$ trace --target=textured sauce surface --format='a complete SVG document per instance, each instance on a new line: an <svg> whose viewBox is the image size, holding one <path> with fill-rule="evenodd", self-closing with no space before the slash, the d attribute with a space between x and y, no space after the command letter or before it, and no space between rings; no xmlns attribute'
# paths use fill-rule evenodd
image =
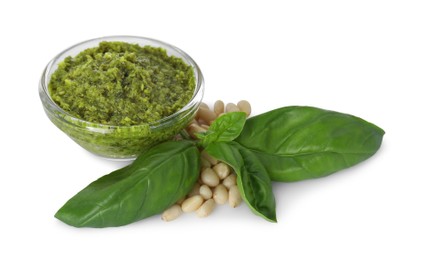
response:
<svg viewBox="0 0 425 260"><path fill-rule="evenodd" d="M195 89L195 79L193 68L181 59L173 56L168 56L165 49L148 46L143 46L122 42L101 42L97 47L86 49L74 57L67 57L58 66L57 70L52 74L49 84L49 91L52 98L60 107L73 116L91 122L109 125L128 126L155 122L178 111L190 101Z"/></svg>

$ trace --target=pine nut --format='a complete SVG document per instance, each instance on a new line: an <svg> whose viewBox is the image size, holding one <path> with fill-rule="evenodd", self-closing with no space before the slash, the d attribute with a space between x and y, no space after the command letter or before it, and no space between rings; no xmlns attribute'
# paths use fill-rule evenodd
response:
<svg viewBox="0 0 425 260"><path fill-rule="evenodd" d="M242 199L238 188L235 184L234 186L230 187L229 192L229 205L233 208L237 207L242 201Z"/></svg>
<svg viewBox="0 0 425 260"><path fill-rule="evenodd" d="M220 100L217 100L214 105L214 112L218 115L219 115L224 112L224 102Z"/></svg>
<svg viewBox="0 0 425 260"><path fill-rule="evenodd" d="M197 132L204 132L207 130L205 129L197 123L192 123L192 125L191 123L188 127L189 132L191 129Z"/></svg>
<svg viewBox="0 0 425 260"><path fill-rule="evenodd" d="M203 183L211 187L214 187L218 185L219 183L219 179L216 173L210 168L207 168L203 170L201 174L201 179Z"/></svg>
<svg viewBox="0 0 425 260"><path fill-rule="evenodd" d="M214 112L210 110L203 107L200 107L198 111L197 115L199 118L199 119L204 121L205 122L209 122L215 120L217 116Z"/></svg>
<svg viewBox="0 0 425 260"><path fill-rule="evenodd" d="M228 189L229 189L233 186L236 185L236 176L234 173L230 175L223 180L222 184Z"/></svg>
<svg viewBox="0 0 425 260"><path fill-rule="evenodd" d="M209 125L205 124L202 124L201 127L206 130L210 129L209 128Z"/></svg>
<svg viewBox="0 0 425 260"><path fill-rule="evenodd" d="M200 107L201 107L205 108L209 110L210 109L208 105L206 103L202 102L201 101Z"/></svg>
<svg viewBox="0 0 425 260"><path fill-rule="evenodd" d="M249 102L245 100L240 100L242 101L239 101L237 105L240 110L241 111L246 113L247 117L251 114L251 106Z"/></svg>
<svg viewBox="0 0 425 260"><path fill-rule="evenodd" d="M171 221L177 218L183 213L181 208L179 205L175 204L166 210L162 213L161 219L165 221Z"/></svg>
<svg viewBox="0 0 425 260"><path fill-rule="evenodd" d="M205 217L211 214L211 213L215 207L216 202L212 199L208 199L208 200L204 202L200 208L196 211L197 216L200 217Z"/></svg>
<svg viewBox="0 0 425 260"><path fill-rule="evenodd" d="M208 186L204 184L205 185L200 186L199 190L199 194L206 200L208 200L208 199L212 198L212 192L209 186Z"/></svg>
<svg viewBox="0 0 425 260"><path fill-rule="evenodd" d="M226 178L229 174L230 173L230 169L228 165L224 163L221 162L214 166L213 169L216 173L220 180L222 180Z"/></svg>
<svg viewBox="0 0 425 260"><path fill-rule="evenodd" d="M197 138L195 134L198 133L206 132L206 129L205 129L200 126L196 124L192 124L186 129L188 129L188 133L192 136L190 137Z"/></svg>
<svg viewBox="0 0 425 260"><path fill-rule="evenodd" d="M221 184L214 188L213 197L214 201L218 204L224 204L227 202L228 198L228 192L226 188L223 184Z"/></svg>
<svg viewBox="0 0 425 260"><path fill-rule="evenodd" d="M203 198L199 195L195 195L195 196L187 198L182 204L181 207L183 212L192 212L196 210L201 206L203 202Z"/></svg>
<svg viewBox="0 0 425 260"><path fill-rule="evenodd" d="M194 125L199 125L198 121L194 118L190 123L189 125L196 124Z"/></svg>
<svg viewBox="0 0 425 260"><path fill-rule="evenodd" d="M238 106L233 103L228 103L226 106L226 112L238 112L240 111L238 107Z"/></svg>
<svg viewBox="0 0 425 260"><path fill-rule="evenodd" d="M191 196L199 195L200 193L200 185L199 183L195 183L191 191L188 195L188 197L193 197Z"/></svg>
<svg viewBox="0 0 425 260"><path fill-rule="evenodd" d="M211 156L205 151L205 150L201 152L202 159L203 158L207 160L212 164L210 165L216 165L218 162L218 160Z"/></svg>

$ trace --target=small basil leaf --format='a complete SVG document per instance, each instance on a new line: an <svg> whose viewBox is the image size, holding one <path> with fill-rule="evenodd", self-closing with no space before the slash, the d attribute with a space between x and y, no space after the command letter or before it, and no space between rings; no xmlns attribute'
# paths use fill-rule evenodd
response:
<svg viewBox="0 0 425 260"><path fill-rule="evenodd" d="M244 126L246 119L246 114L243 112L230 112L232 113L227 113L221 116L214 121L206 132L198 135L197 136L201 141L202 146L206 147L209 144L215 142L228 142L233 140L238 137Z"/></svg>
<svg viewBox="0 0 425 260"><path fill-rule="evenodd" d="M206 149L207 153L219 160L223 161L233 168L237 175L237 179L238 187L242 197L254 213L272 222L276 222L275 200L272 190L271 181L264 167L252 152L245 148L234 142L229 142L227 143L221 142L211 143Z"/></svg>
<svg viewBox="0 0 425 260"><path fill-rule="evenodd" d="M372 156L380 147L384 133L382 129L362 119L351 115L310 107L298 107L284 107L248 119L242 132L235 141L249 149L256 155L266 168L272 180L288 182L326 176L335 172L352 166Z"/></svg>
<svg viewBox="0 0 425 260"><path fill-rule="evenodd" d="M200 154L196 146L191 141L169 141L153 147L143 154L130 165L100 178L92 183L73 197L56 213L55 217L68 224L77 227L105 227L125 225L142 219L160 213L184 196L191 190L198 177L200 169Z"/></svg>

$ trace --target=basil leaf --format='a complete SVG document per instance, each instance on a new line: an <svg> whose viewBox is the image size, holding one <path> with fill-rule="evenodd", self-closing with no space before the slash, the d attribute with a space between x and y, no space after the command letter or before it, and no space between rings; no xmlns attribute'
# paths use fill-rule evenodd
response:
<svg viewBox="0 0 425 260"><path fill-rule="evenodd" d="M372 156L380 147L384 133L382 129L362 119L346 114L310 107L299 107L295 106L277 109L248 119L242 132L235 141L252 151L264 165L272 180L288 182L320 177L325 176L354 165Z"/></svg>
<svg viewBox="0 0 425 260"><path fill-rule="evenodd" d="M246 119L246 114L243 112L230 112L232 113L227 113L221 116L214 121L209 128L205 133L198 134L197 137L201 140L201 144L204 148L209 144L215 142L228 142L233 140L238 137L244 126Z"/></svg>
<svg viewBox="0 0 425 260"><path fill-rule="evenodd" d="M191 141L170 141L155 146L142 155L130 165L100 178L81 191L72 198L56 213L55 217L68 224L77 227L105 227L125 225L162 212L188 193L192 188L198 177L200 169L200 156L199 151Z"/></svg>
<svg viewBox="0 0 425 260"><path fill-rule="evenodd" d="M242 197L254 213L272 222L276 222L275 200L272 190L271 181L264 167L254 154L247 149L234 142L229 142L227 143L221 142L211 143L206 149L207 153L219 160L225 162L233 168L237 175L237 179L238 187Z"/></svg>

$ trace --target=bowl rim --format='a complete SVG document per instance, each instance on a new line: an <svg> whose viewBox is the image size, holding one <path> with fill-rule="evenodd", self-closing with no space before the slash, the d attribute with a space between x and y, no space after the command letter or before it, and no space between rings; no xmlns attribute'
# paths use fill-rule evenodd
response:
<svg viewBox="0 0 425 260"><path fill-rule="evenodd" d="M77 122L90 126L90 128L110 129L123 129L149 126L149 128L155 128L160 127L173 120L184 112L191 109L197 102L201 103L204 95L204 80L202 72L196 62L186 53L177 47L165 42L151 38L139 36L125 35L115 35L111 36L105 36L91 39L80 42L69 47L64 50L51 59L44 69L40 80L39 89L39 94L43 103L46 102L52 107L71 120L67 120L63 117L60 118L68 123L78 126L74 123ZM195 90L191 98L187 104L179 110L168 116L153 122L126 126L124 125L112 125L93 122L78 118L63 109L52 100L48 90L48 80L47 76L50 72L54 64L62 61L57 60L66 53L79 46L87 43L94 42L100 43L102 41L119 41L126 42L121 38L129 38L137 40L148 41L153 42L163 48L169 48L181 55L186 63L194 69L196 80ZM149 45L150 44L141 45L141 47Z"/></svg>

